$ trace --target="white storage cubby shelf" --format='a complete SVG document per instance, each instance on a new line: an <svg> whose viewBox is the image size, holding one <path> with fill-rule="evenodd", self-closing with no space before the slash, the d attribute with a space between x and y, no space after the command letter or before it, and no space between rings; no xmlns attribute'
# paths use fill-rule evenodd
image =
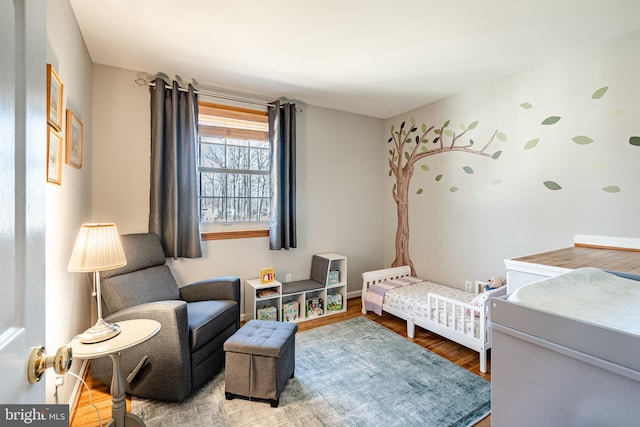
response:
<svg viewBox="0 0 640 427"><path fill-rule="evenodd" d="M257 318L299 322L339 313L345 312L347 308L347 257L332 253L313 255L310 279L283 283L276 280L265 284L261 283L260 279L253 279L245 281L245 320ZM297 302L297 314L293 309ZM267 317L267 313L271 313L273 317Z"/></svg>

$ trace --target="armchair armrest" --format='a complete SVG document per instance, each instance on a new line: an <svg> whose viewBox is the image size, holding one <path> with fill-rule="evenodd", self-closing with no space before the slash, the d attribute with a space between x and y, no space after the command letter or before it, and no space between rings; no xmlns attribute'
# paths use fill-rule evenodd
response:
<svg viewBox="0 0 640 427"><path fill-rule="evenodd" d="M180 288L180 295L183 300L189 302L213 300L232 300L240 303L240 281L239 277L233 276L215 278L203 280L186 285Z"/></svg>

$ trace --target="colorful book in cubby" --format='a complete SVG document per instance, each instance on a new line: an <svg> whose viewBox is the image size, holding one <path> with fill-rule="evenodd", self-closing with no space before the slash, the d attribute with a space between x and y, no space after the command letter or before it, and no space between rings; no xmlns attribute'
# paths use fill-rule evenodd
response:
<svg viewBox="0 0 640 427"><path fill-rule="evenodd" d="M322 298L311 298L306 301L306 317L313 316L319 316L323 314L323 302Z"/></svg>
<svg viewBox="0 0 640 427"><path fill-rule="evenodd" d="M266 306L257 309L257 319L260 320L270 320L277 321L277 311L276 307L272 306Z"/></svg>
<svg viewBox="0 0 640 427"><path fill-rule="evenodd" d="M283 321L293 321L298 319L299 313L299 303L296 301L292 301L285 303L283 303L282 308L282 317Z"/></svg>
<svg viewBox="0 0 640 427"><path fill-rule="evenodd" d="M326 309L330 311L335 311L342 310L343 308L342 298L342 294L338 293L334 293L332 294L328 294L327 297L327 302Z"/></svg>

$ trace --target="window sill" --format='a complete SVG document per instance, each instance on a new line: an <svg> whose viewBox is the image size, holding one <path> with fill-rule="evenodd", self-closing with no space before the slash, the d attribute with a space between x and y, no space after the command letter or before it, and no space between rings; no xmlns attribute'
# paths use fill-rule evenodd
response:
<svg viewBox="0 0 640 427"><path fill-rule="evenodd" d="M216 240L235 239L248 238L265 237L269 237L269 229L256 229L254 230L245 230L223 231L209 231L201 233L201 240L204 241Z"/></svg>

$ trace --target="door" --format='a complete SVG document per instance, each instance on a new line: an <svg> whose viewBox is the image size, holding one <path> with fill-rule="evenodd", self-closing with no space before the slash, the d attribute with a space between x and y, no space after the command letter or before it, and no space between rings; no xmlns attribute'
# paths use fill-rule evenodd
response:
<svg viewBox="0 0 640 427"><path fill-rule="evenodd" d="M32 348L44 344L45 237L46 135L46 2L42 0L0 0L0 376L2 383L0 390L0 400L3 404L22 403L45 403L45 390L43 382L32 385L27 381L27 365Z"/></svg>

